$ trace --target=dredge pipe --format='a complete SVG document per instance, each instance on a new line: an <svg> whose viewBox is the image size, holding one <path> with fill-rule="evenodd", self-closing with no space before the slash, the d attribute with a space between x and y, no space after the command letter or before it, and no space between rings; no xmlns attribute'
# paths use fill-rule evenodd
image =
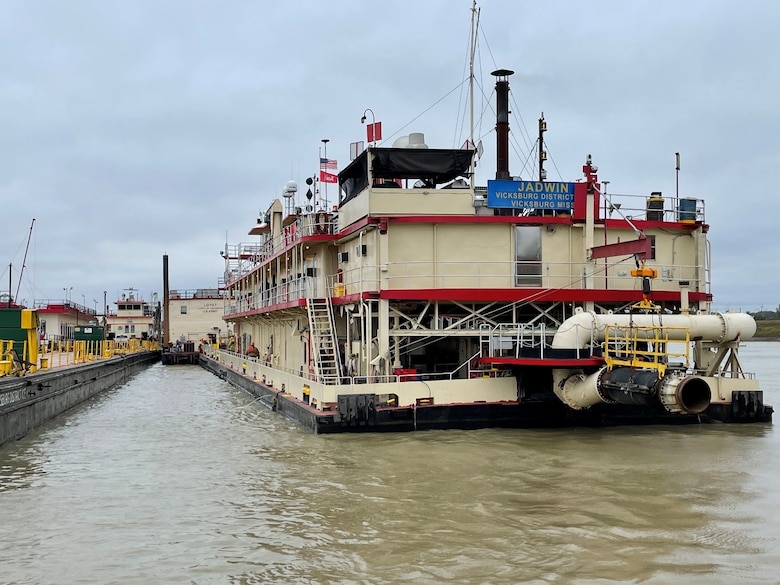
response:
<svg viewBox="0 0 780 585"><path fill-rule="evenodd" d="M621 404L646 406L654 402L657 404L656 395L656 387L659 382L659 376L657 370L637 369L626 367L617 367L610 370L604 370L598 382L600 394L604 402Z"/></svg>
<svg viewBox="0 0 780 585"><path fill-rule="evenodd" d="M602 402L634 405L659 404L670 413L697 414L704 411L710 404L712 392L706 380L700 377L670 373L661 379L653 369L615 368L610 371L602 368L594 373L586 374L582 369L557 369L553 371L554 390L558 398L573 409L584 409ZM691 340L705 340L720 343L753 337L757 328L753 317L745 313L719 313L703 315L619 314L599 314L579 310L562 324L553 338L552 348L578 349L603 341L607 326L645 328L665 326L670 340L685 340L686 330ZM639 329L636 335L641 336L643 332ZM649 329L646 336L651 337L652 333Z"/></svg>
<svg viewBox="0 0 780 585"><path fill-rule="evenodd" d="M610 370L604 367L594 373L587 375L581 370L570 370L558 369L553 371L554 390L559 399L573 409L582 410L600 403L647 406L658 406L673 414L698 414L706 410L710 403L712 394L710 386L704 378L671 373L661 378L656 370L625 367L617 367Z"/></svg>
<svg viewBox="0 0 780 585"><path fill-rule="evenodd" d="M552 347L572 349L585 347L592 341L596 342L603 341L607 326L622 327L657 327L661 326L672 327L668 332L670 340L684 340L684 329L687 329L692 340L702 339L719 343L739 339L744 340L752 338L756 331L755 321L751 315L744 313L718 313L702 315L667 314L598 314L594 312L578 309L573 316L563 322L553 338Z"/></svg>

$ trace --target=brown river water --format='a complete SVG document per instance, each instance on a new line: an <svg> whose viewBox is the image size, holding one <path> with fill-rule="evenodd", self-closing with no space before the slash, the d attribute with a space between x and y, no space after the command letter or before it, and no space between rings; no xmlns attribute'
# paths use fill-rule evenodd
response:
<svg viewBox="0 0 780 585"><path fill-rule="evenodd" d="M0 448L0 584L333 584L438 583L479 584L749 584L780 583L780 433L773 424L590 429L446 431L374 435L313 436L197 366L153 366L125 384L64 415L19 441ZM751 342L741 351L745 368L758 373L767 401L780 411L780 342Z"/></svg>

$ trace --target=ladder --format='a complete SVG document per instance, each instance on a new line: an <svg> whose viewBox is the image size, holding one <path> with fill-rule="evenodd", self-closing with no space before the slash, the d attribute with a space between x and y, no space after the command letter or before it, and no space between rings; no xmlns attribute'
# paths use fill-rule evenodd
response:
<svg viewBox="0 0 780 585"><path fill-rule="evenodd" d="M307 306L312 346L312 355L317 380L325 384L341 384L341 361L338 349L332 305L330 298L307 298Z"/></svg>

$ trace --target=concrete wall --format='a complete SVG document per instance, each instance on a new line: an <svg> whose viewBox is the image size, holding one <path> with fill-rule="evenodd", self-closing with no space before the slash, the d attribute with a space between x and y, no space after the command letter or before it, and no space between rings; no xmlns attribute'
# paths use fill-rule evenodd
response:
<svg viewBox="0 0 780 585"><path fill-rule="evenodd" d="M71 408L116 385L124 382L159 359L159 352L143 352L120 356L94 363L54 370L49 370L17 378L8 377L0 379L0 445L24 436L28 432Z"/></svg>

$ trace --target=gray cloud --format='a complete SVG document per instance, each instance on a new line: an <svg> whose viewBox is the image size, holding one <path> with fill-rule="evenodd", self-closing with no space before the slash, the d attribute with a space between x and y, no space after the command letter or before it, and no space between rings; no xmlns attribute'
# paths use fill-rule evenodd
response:
<svg viewBox="0 0 780 585"><path fill-rule="evenodd" d="M147 298L161 290L162 254L170 255L172 288L215 287L223 268L218 252L226 242L249 241L248 229L290 178L300 181L316 171L321 139L329 137L328 154L345 166L350 142L365 138L358 117L369 107L384 124L385 136L423 130L431 146L457 146L466 138L462 87L426 111L465 78L470 0L260 3L256 2L41 2L6 2L0 29L0 228L6 245L0 282L7 282L10 263L15 290L30 221L37 222L19 297L28 301L62 297L62 289L73 286L72 300L113 299L125 288L135 287ZM484 96L476 131L487 147L477 175L482 183L493 174L492 68L514 68L511 170L520 173L527 154L522 128L533 129L540 111L548 118L551 178L576 179L586 154L591 153L613 192L646 194L654 190L674 193L674 151L682 152L681 191L705 199L713 252L713 287L717 307L777 305L780 279L772 270L780 250L773 233L780 206L773 194L773 171L778 168L780 120L776 103L778 42L774 28L780 10L770 1L688 3L596 0L585 4L559 0L537 5L506 0L481 2L483 34L478 55L479 86Z"/></svg>

